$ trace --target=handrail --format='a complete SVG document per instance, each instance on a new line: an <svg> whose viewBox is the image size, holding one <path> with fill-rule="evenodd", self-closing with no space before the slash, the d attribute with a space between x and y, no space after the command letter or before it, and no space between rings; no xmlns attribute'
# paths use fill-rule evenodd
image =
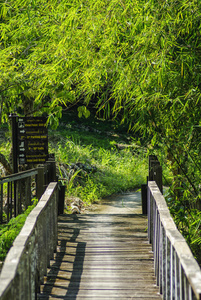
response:
<svg viewBox="0 0 201 300"><path fill-rule="evenodd" d="M33 176L38 174L38 169L29 169L31 170L24 171L10 175L9 175L5 177L0 177L0 184L2 184L14 181L21 179L27 178L28 177Z"/></svg>
<svg viewBox="0 0 201 300"><path fill-rule="evenodd" d="M35 197L40 198L48 184L51 182L57 181L56 174L56 168L55 161L49 159L46 164L42 165L37 168L17 173L4 177L0 177L0 224L6 221L7 218L7 223L12 218L23 212L32 202L32 198ZM6 215L5 219L4 211Z"/></svg>
<svg viewBox="0 0 201 300"><path fill-rule="evenodd" d="M0 177L0 223L5 222L5 217L3 217L3 210L5 209L6 214L7 222L14 216L15 217L22 212L22 204L25 209L30 205L31 205L32 195L31 189L33 181L37 191L36 196L40 196L43 195L41 191L38 192L38 185L37 178L40 172L39 168L35 168L37 169L33 169L17 173L4 177ZM33 176L35 176L35 180L31 180ZM4 189L4 184L8 185Z"/></svg>
<svg viewBox="0 0 201 300"><path fill-rule="evenodd" d="M58 198L57 183L52 181L48 186L37 205L28 216L21 231L15 240L5 260L0 276L0 300L6 300L10 299L21 300L31 300L36 299L36 295L39 287L43 280L45 274L46 274L50 259L51 259L56 248L57 242L57 215L58 205L57 207Z"/></svg>
<svg viewBox="0 0 201 300"><path fill-rule="evenodd" d="M148 200L148 233L149 241L152 245L154 256L154 260L155 274L157 279L157 283L160 288L160 292L163 296L163 299L201 299L201 270L184 238L178 230L171 216L165 200L158 187L155 181L148 181L148 190L147 194Z"/></svg>

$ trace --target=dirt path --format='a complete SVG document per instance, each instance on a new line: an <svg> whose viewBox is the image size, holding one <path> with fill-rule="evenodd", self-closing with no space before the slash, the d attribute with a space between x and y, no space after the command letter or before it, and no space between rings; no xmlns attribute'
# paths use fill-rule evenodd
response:
<svg viewBox="0 0 201 300"><path fill-rule="evenodd" d="M89 214L138 214L142 214L141 196L141 192L136 191L134 192L130 192L114 195L105 199L104 199L100 202L96 204L94 204L90 207L86 209L84 213Z"/></svg>

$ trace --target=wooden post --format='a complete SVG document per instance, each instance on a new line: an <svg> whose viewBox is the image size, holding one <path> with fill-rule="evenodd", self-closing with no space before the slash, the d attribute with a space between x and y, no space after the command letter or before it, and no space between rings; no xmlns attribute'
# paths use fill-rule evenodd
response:
<svg viewBox="0 0 201 300"><path fill-rule="evenodd" d="M57 181L56 174L56 164L54 154L52 154L51 157L50 156L47 162L48 166L48 179L49 183L51 182L55 182Z"/></svg>
<svg viewBox="0 0 201 300"><path fill-rule="evenodd" d="M156 181L157 184L162 194L163 194L162 175L162 166L161 168L160 163L155 155L150 155L149 158L149 181Z"/></svg>
<svg viewBox="0 0 201 300"><path fill-rule="evenodd" d="M153 180L156 182L161 193L163 194L162 176L162 166L161 168L160 164L154 164L153 169Z"/></svg>
<svg viewBox="0 0 201 300"><path fill-rule="evenodd" d="M25 193L25 198L24 200L26 210L30 204L31 206L31 177L28 177L24 179Z"/></svg>
<svg viewBox="0 0 201 300"><path fill-rule="evenodd" d="M50 161L50 177L51 181L49 182L56 182L57 181L56 174L56 162L54 161Z"/></svg>
<svg viewBox="0 0 201 300"><path fill-rule="evenodd" d="M36 195L38 199L40 199L44 192L45 188L45 184L44 171L44 167L38 167L38 174L36 180Z"/></svg>
<svg viewBox="0 0 201 300"><path fill-rule="evenodd" d="M150 160L149 165L149 181L153 181L154 179L154 175L155 169L154 171L155 166L160 165L159 161L154 160Z"/></svg>
<svg viewBox="0 0 201 300"><path fill-rule="evenodd" d="M147 214L147 184L142 184L141 187L141 192L142 208L142 214L148 215Z"/></svg>
<svg viewBox="0 0 201 300"><path fill-rule="evenodd" d="M64 208L65 194L66 186L64 185L59 185L59 190L58 205L58 215L63 214L64 212Z"/></svg>
<svg viewBox="0 0 201 300"><path fill-rule="evenodd" d="M153 166L155 163L159 163L159 162L156 156L154 155L149 155L149 174L148 178L149 176L149 181L153 181Z"/></svg>

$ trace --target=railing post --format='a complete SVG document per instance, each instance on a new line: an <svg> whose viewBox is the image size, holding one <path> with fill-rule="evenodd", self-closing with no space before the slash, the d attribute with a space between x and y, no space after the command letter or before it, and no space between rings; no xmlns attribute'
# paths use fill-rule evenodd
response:
<svg viewBox="0 0 201 300"><path fill-rule="evenodd" d="M153 167L153 180L156 182L161 193L163 194L162 176L162 168L160 164L161 163L156 163L158 164L154 164Z"/></svg>
<svg viewBox="0 0 201 300"><path fill-rule="evenodd" d="M163 194L162 176L162 166L161 168L160 163L155 155L150 155L149 158L149 181L155 181L157 184L162 194Z"/></svg>
<svg viewBox="0 0 201 300"><path fill-rule="evenodd" d="M147 214L147 184L142 184L141 187L141 193L142 209L142 214L148 215Z"/></svg>
<svg viewBox="0 0 201 300"><path fill-rule="evenodd" d="M46 162L44 165L44 187L47 188L48 184L48 166Z"/></svg>
<svg viewBox="0 0 201 300"><path fill-rule="evenodd" d="M64 209L65 193L66 187L65 185L61 185L61 184L58 186L59 190L58 205L58 215L60 215L64 213Z"/></svg>
<svg viewBox="0 0 201 300"><path fill-rule="evenodd" d="M153 171L154 173L153 168L153 166L156 162L156 164L159 163L157 157L154 155L149 155L149 172L148 179L149 181L153 181Z"/></svg>
<svg viewBox="0 0 201 300"><path fill-rule="evenodd" d="M48 169L48 185L51 182L55 182L57 181L56 174L56 162L54 160L50 159L47 161Z"/></svg>
<svg viewBox="0 0 201 300"><path fill-rule="evenodd" d="M18 206L17 207L18 211L17 209L17 214L21 214L22 212L22 200L23 202L22 191L23 189L22 180L18 180L17 183L17 189L18 193L17 197L18 195L17 200L18 198L17 203Z"/></svg>
<svg viewBox="0 0 201 300"><path fill-rule="evenodd" d="M160 219L160 233L159 250L159 280L158 284L160 289L160 294L162 294L163 284L163 272L164 262L163 264L164 256L164 252L163 245L164 233L165 235L163 226Z"/></svg>
<svg viewBox="0 0 201 300"><path fill-rule="evenodd" d="M30 204L31 206L31 177L27 177L27 179L26 177L24 181L25 189L25 198L24 200L26 210Z"/></svg>
<svg viewBox="0 0 201 300"><path fill-rule="evenodd" d="M147 202L148 218L148 235L149 243L153 242L152 241L152 234L151 230L152 232L151 220L152 214L151 209L152 211L151 202L151 193L148 185L147 190Z"/></svg>
<svg viewBox="0 0 201 300"><path fill-rule="evenodd" d="M40 199L44 192L45 188L45 184L44 171L44 167L38 167L38 174L35 176L37 176L36 181L36 195L38 199Z"/></svg>

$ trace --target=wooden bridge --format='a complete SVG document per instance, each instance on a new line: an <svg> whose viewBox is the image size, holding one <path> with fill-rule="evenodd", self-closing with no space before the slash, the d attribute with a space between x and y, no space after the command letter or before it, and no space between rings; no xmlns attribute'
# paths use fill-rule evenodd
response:
<svg viewBox="0 0 201 300"><path fill-rule="evenodd" d="M167 205L161 191L160 181L156 184L155 180L157 180L156 171L161 169L157 163L153 170L153 177L147 186L148 216L134 213L110 214L62 215L58 216L57 212L58 204L58 182L51 182L43 194L38 204L28 216L24 226L15 241L6 258L0 277L0 300L65 299L148 299L173 299L186 300L201 299L201 271L182 235L178 231L173 220L170 215Z"/></svg>
<svg viewBox="0 0 201 300"><path fill-rule="evenodd" d="M146 234L147 220L146 216L133 214L129 215L97 214L91 214L87 215L79 215L60 216L58 222L58 245L57 252L52 260L38 299L103 299L107 300L112 299L162 299L159 293L159 289L156 285L156 281L154 273L153 253Z"/></svg>

